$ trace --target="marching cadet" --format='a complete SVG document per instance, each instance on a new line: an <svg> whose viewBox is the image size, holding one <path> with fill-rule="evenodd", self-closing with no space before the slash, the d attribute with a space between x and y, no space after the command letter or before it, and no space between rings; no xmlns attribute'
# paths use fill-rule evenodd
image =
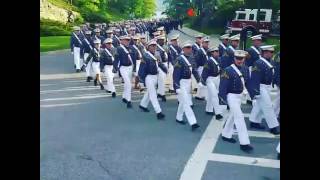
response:
<svg viewBox="0 0 320 180"><path fill-rule="evenodd" d="M198 51L197 49L195 56L195 60L197 67L198 74L201 75L202 73L204 64L208 61L208 57L207 53L209 44L209 40L210 41L208 37L207 37L203 39L202 44L202 45ZM205 98L207 93L207 89L204 85L203 87L197 89L197 95L196 93L195 99L200 100L205 100Z"/></svg>
<svg viewBox="0 0 320 180"><path fill-rule="evenodd" d="M108 93L112 93L112 97L115 98L116 96L116 92L115 87L113 83L114 74L112 71L113 67L114 55L113 57L114 51L114 50L112 46L112 39L110 38L108 38L102 43L105 44L104 48L102 48L101 55L100 67L104 74L107 80L106 92Z"/></svg>
<svg viewBox="0 0 320 180"><path fill-rule="evenodd" d="M220 35L220 40L222 40L221 44L220 42L218 49L219 47L219 55L220 57L223 56L228 46L229 40L229 34L225 34L221 36Z"/></svg>
<svg viewBox="0 0 320 180"><path fill-rule="evenodd" d="M232 42L231 43L226 50L226 53L221 57L221 61L220 65L222 69L224 69L232 64L233 64L234 58L234 51L238 49L239 48L240 34L238 34L233 36L232 36L228 39Z"/></svg>
<svg viewBox="0 0 320 180"><path fill-rule="evenodd" d="M147 45L148 51L143 55L143 59L141 63L139 71L139 75L141 86L146 86L147 90L145 93L143 98L140 103L139 108L143 110L145 112L149 112L148 105L150 100L154 109L157 114L157 118L162 120L165 116L162 112L160 105L157 98L156 88L158 81L158 75L159 69L157 68L161 68L163 71L167 71L167 68L154 56L156 51L157 43L155 40L151 40Z"/></svg>
<svg viewBox="0 0 320 180"><path fill-rule="evenodd" d="M92 65L91 63L93 73L96 76L94 81L94 85L97 86L97 80L99 83L101 91L102 90L104 90L104 86L103 86L100 74L100 61L101 57L100 52L101 54L101 47L100 49L101 43L100 39L96 39L95 41L94 39L94 47L90 52L90 53L85 62L84 66L87 66L89 61L90 61L92 57Z"/></svg>
<svg viewBox="0 0 320 180"><path fill-rule="evenodd" d="M210 57L205 63L203 67L203 70L201 75L202 79L201 80L203 85L206 85L208 89L208 93L206 107L206 113L210 115L214 115L215 114L216 119L219 120L223 118L222 114L221 116L222 110L219 104L218 92L219 82L219 77L221 69L220 69L218 61L219 55L219 50L216 46L215 48L211 48L209 49ZM213 112L214 109L214 114Z"/></svg>
<svg viewBox="0 0 320 180"><path fill-rule="evenodd" d="M114 32L112 39L113 39L113 45L114 47L118 47L120 44L120 38L119 40L120 33L120 29L115 29Z"/></svg>
<svg viewBox="0 0 320 180"><path fill-rule="evenodd" d="M168 63L168 53L167 55L168 49L166 45L165 47L165 36L163 35L161 35L157 37L157 47L155 55L157 59L159 59L161 64L163 64L167 69ZM159 69L158 78L158 83L157 96L162 99L162 101L166 102L165 91L165 82L167 74L167 72L165 72L161 69Z"/></svg>
<svg viewBox="0 0 320 180"><path fill-rule="evenodd" d="M242 50L234 50L234 62L231 66L226 67L221 76L219 88L219 103L222 105L229 105L230 109L230 114L228 118L222 131L222 140L232 143L236 143L236 140L232 138L234 131L233 127L235 126L238 133L240 144L240 149L245 152L250 152L254 149L250 144L250 142L244 117L243 113L241 109L241 104L242 94L246 86L249 90L249 72L248 67L244 65L244 60L247 55L247 52Z"/></svg>
<svg viewBox="0 0 320 180"><path fill-rule="evenodd" d="M93 37L93 40L95 40L99 39L101 43L102 42L104 41L104 37L100 34L100 29L97 28L94 30L95 34Z"/></svg>
<svg viewBox="0 0 320 180"><path fill-rule="evenodd" d="M179 106L178 107L176 118L176 122L181 124L185 124L186 123L183 119L183 114L185 114L189 123L191 126L191 130L193 131L201 126L197 125L197 121L194 113L191 107L192 103L191 88L191 74L193 74L199 84L199 86L202 86L198 72L196 71L196 67L194 63L192 63L192 46L191 42L186 41L182 47L183 49L182 53L177 57L176 63L174 67L173 77L174 85L175 90L178 95Z"/></svg>
<svg viewBox="0 0 320 180"><path fill-rule="evenodd" d="M132 51L130 47L129 48L129 43L130 37L128 36L123 36L119 39L121 40L121 44L117 47L117 49L115 52L115 60L113 64L114 66L113 72L115 73L119 70L124 81L124 89L122 97L122 101L127 104L127 108L131 108L132 107L131 100L131 91L132 87L131 82L133 70L135 63L133 57L131 57Z"/></svg>
<svg viewBox="0 0 320 180"><path fill-rule="evenodd" d="M173 80L173 67L176 61L176 59L180 54L182 50L178 43L179 34L178 34L171 36L170 42L171 42L169 46L168 61L168 68L169 86L169 93L174 93Z"/></svg>
<svg viewBox="0 0 320 180"><path fill-rule="evenodd" d="M280 117L280 86L280 52L278 52L275 57L273 63L275 73L274 74L274 78L272 84L272 86L276 85L277 93L276 97L274 101L274 107L275 113L279 121Z"/></svg>
<svg viewBox="0 0 320 180"><path fill-rule="evenodd" d="M253 106L251 113L249 117L250 123L250 127L260 129L265 129L261 124L262 116L266 119L267 124L270 129L270 133L277 135L281 133L278 129L279 124L274 110L272 104L270 94L272 86L272 82L274 78L274 68L271 63L272 58L274 50L274 46L270 45L260 46L262 54L261 57L257 61L253 63L253 66L251 74L252 87L253 91L253 96L256 101Z"/></svg>
<svg viewBox="0 0 320 180"><path fill-rule="evenodd" d="M138 35L136 35L132 37L133 41L133 44L131 45L130 46L133 51L133 56L134 60L136 63L134 76L135 78L135 84L134 88L137 89L141 89L138 87L139 81L139 79L138 74L141 61L142 57L142 53L138 47L138 42L140 38Z"/></svg>
<svg viewBox="0 0 320 180"><path fill-rule="evenodd" d="M140 35L140 41L138 43L138 47L141 53L143 54L147 51L146 46L147 46L146 39L146 35L142 35L141 37Z"/></svg>
<svg viewBox="0 0 320 180"><path fill-rule="evenodd" d="M259 58L260 60L260 47L262 43L262 34L258 34L260 35L256 35L251 37L253 45L252 47L251 45L251 47L247 49L248 54L249 52L249 57L245 62L245 63L249 68L251 74L252 67L254 62L258 60Z"/></svg>
<svg viewBox="0 0 320 180"><path fill-rule="evenodd" d="M75 28L74 26L74 33L73 31L70 40L70 45L71 53L73 54L75 69L76 67L76 72L78 72L79 74L81 67L81 51L83 47L82 41L80 37L80 27L76 26Z"/></svg>
<svg viewBox="0 0 320 180"><path fill-rule="evenodd" d="M91 37L91 31L86 31L85 33L85 37L83 39L83 55L84 53L83 57L84 61L86 60L90 53L93 48L94 45ZM87 83L88 82L93 79L92 76L92 65L91 67L92 60L88 60L90 61L88 62L85 70L86 70Z"/></svg>
<svg viewBox="0 0 320 180"><path fill-rule="evenodd" d="M202 34L198 34L194 37L196 38L196 42L192 45L192 62L194 59L194 57L196 53L201 47L203 39L203 35ZM192 74L192 86L195 91L197 91L198 88L197 85L195 77Z"/></svg>

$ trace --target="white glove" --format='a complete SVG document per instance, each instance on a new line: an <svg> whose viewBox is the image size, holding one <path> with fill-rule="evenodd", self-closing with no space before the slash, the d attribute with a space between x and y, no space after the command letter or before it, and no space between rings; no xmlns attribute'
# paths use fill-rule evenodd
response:
<svg viewBox="0 0 320 180"><path fill-rule="evenodd" d="M133 72L133 74L134 76L138 76L138 73L137 72Z"/></svg>
<svg viewBox="0 0 320 180"><path fill-rule="evenodd" d="M259 99L261 96L262 95L257 95L253 98L255 99Z"/></svg>
<svg viewBox="0 0 320 180"><path fill-rule="evenodd" d="M176 89L176 93L179 94L180 94L181 90L180 89Z"/></svg>
<svg viewBox="0 0 320 180"><path fill-rule="evenodd" d="M198 86L200 88L204 86L204 85L200 82L199 81Z"/></svg>
<svg viewBox="0 0 320 180"><path fill-rule="evenodd" d="M75 52L71 52L72 56L74 53Z"/></svg>

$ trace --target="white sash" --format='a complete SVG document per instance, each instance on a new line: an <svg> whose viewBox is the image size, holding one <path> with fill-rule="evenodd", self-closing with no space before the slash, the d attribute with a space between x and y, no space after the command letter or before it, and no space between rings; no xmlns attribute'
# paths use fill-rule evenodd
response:
<svg viewBox="0 0 320 180"><path fill-rule="evenodd" d="M119 42L120 42L119 38L115 35L114 35Z"/></svg>
<svg viewBox="0 0 320 180"><path fill-rule="evenodd" d="M172 46L174 45L170 45L170 47L176 54L177 56L178 54L177 50Z"/></svg>
<svg viewBox="0 0 320 180"><path fill-rule="evenodd" d="M243 86L243 88L245 88L245 84L243 75L242 74L239 70L235 65L236 64L232 64L231 66L236 72L240 78L242 82Z"/></svg>
<svg viewBox="0 0 320 180"><path fill-rule="evenodd" d="M261 58L260 52L253 46L250 47L259 55L259 58Z"/></svg>
<svg viewBox="0 0 320 180"><path fill-rule="evenodd" d="M120 46L125 52L126 54L127 52L128 57L132 64L133 66L133 62L129 52L127 50L121 43Z"/></svg>
<svg viewBox="0 0 320 180"><path fill-rule="evenodd" d="M143 58L142 57L142 55L140 51L136 46L137 45L133 45L133 47L137 50L139 55L139 59Z"/></svg>
<svg viewBox="0 0 320 180"><path fill-rule="evenodd" d="M181 56L185 62L186 62L189 67L189 68L192 73L192 67L188 60L187 59L182 53Z"/></svg>
<svg viewBox="0 0 320 180"><path fill-rule="evenodd" d="M147 54L154 60L155 60L157 68L158 70L158 62L156 58L153 54L148 51L146 51Z"/></svg>
<svg viewBox="0 0 320 180"><path fill-rule="evenodd" d="M265 58L261 57L259 58L265 63L266 63L269 68L272 69L272 73L274 74L274 69L272 65L271 66L270 62L268 62Z"/></svg>
<svg viewBox="0 0 320 180"><path fill-rule="evenodd" d="M208 57L203 47L200 48L206 57L206 60L208 60Z"/></svg>
<svg viewBox="0 0 320 180"><path fill-rule="evenodd" d="M92 49L92 47L90 43L89 42L86 37L84 38L87 44L89 45L90 49Z"/></svg>
<svg viewBox="0 0 320 180"><path fill-rule="evenodd" d="M229 48L234 52L235 50L230 44Z"/></svg>
<svg viewBox="0 0 320 180"><path fill-rule="evenodd" d="M114 60L114 58L110 52L107 48L104 48L105 52L106 51L109 56L111 56L113 62Z"/></svg>
<svg viewBox="0 0 320 180"><path fill-rule="evenodd" d="M160 49L162 50L160 51L163 51L165 55L165 58L168 59L168 56L165 50L158 44L157 43L157 47Z"/></svg>
<svg viewBox="0 0 320 180"><path fill-rule="evenodd" d="M223 47L224 51L226 48L226 46L222 43L219 44Z"/></svg>
<svg viewBox="0 0 320 180"><path fill-rule="evenodd" d="M194 44L197 48L199 51L200 48L197 43L194 43Z"/></svg>
<svg viewBox="0 0 320 180"><path fill-rule="evenodd" d="M94 48L94 50L98 55L99 58L100 56L100 54L96 48Z"/></svg>
<svg viewBox="0 0 320 180"><path fill-rule="evenodd" d="M217 66L218 70L219 72L220 70L220 68L218 62L212 57L209 58L214 62L214 64Z"/></svg>
<svg viewBox="0 0 320 180"><path fill-rule="evenodd" d="M73 33L76 38L81 45L82 45L82 43L79 38L75 33Z"/></svg>
<svg viewBox="0 0 320 180"><path fill-rule="evenodd" d="M147 51L144 45L142 45L144 44L140 42L140 44L143 48L143 51L146 52Z"/></svg>

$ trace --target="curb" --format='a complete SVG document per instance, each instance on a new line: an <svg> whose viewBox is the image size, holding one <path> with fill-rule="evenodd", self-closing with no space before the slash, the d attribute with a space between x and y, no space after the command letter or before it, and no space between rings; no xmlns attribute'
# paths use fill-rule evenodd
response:
<svg viewBox="0 0 320 180"><path fill-rule="evenodd" d="M59 53L66 52L70 51L70 49L62 49L62 50L48 51L44 52L40 52L40 55L46 55L55 54Z"/></svg>

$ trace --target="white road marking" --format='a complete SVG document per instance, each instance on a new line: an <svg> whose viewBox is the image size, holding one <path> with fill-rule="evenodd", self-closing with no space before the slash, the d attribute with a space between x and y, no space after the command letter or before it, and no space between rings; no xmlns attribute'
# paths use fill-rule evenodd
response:
<svg viewBox="0 0 320 180"><path fill-rule="evenodd" d="M222 121L218 121L213 118L210 122L202 136L195 150L188 161L180 177L180 180L201 180L201 178L203 174L210 155L214 148L217 142L220 135L220 133L224 123L224 120ZM228 115L225 115L227 116L223 118L226 119Z"/></svg>
<svg viewBox="0 0 320 180"><path fill-rule="evenodd" d="M85 103L67 103L63 104L56 104L44 105L40 105L40 107L45 108L55 107L66 106L71 106L76 105L83 104Z"/></svg>
<svg viewBox="0 0 320 180"><path fill-rule="evenodd" d="M278 160L269 159L253 157L249 157L232 155L220 154L216 153L212 153L211 155L210 153L209 160L212 161L224 162L231 163L247 165L251 165L263 167L276 168L280 168L280 161Z"/></svg>
<svg viewBox="0 0 320 180"><path fill-rule="evenodd" d="M277 136L265 131L248 131L248 135L251 137L255 137L266 138L280 138L280 135L277 135Z"/></svg>
<svg viewBox="0 0 320 180"><path fill-rule="evenodd" d="M55 98L49 98L40 100L41 102L52 101L58 101L71 100L86 99L91 99L105 97L110 97L110 95L108 94L104 94L102 95L91 95L87 96L71 97Z"/></svg>

